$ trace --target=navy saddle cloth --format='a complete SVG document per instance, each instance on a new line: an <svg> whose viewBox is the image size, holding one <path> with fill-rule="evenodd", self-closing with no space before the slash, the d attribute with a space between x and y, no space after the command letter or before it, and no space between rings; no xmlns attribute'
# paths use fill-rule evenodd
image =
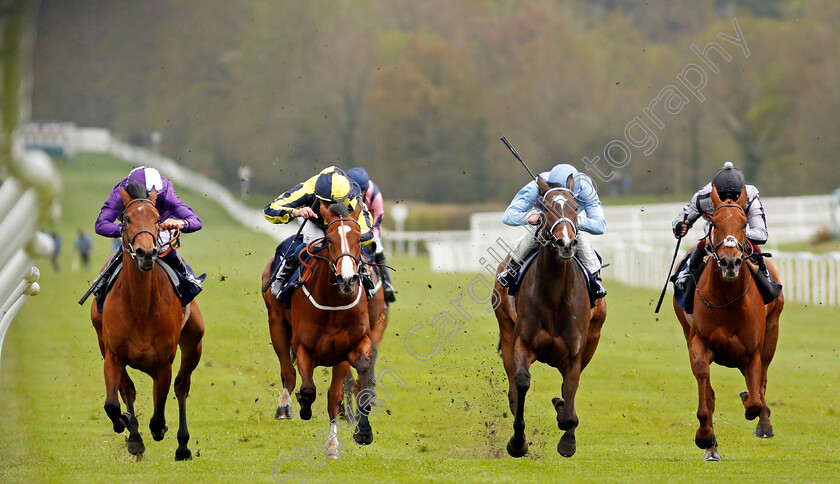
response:
<svg viewBox="0 0 840 484"><path fill-rule="evenodd" d="M530 254L525 260L514 282L508 287L508 294L513 297L517 293L525 274L535 260L538 253L538 250ZM594 289L592 282L592 275L586 268L576 255L573 259L575 261L576 265L585 277L590 301L590 307L594 307L596 300L593 295ZM598 255L599 261L602 258Z"/></svg>

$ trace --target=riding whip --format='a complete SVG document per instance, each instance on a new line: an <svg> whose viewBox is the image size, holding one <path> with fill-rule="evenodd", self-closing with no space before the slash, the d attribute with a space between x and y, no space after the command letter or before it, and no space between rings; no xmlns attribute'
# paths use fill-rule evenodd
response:
<svg viewBox="0 0 840 484"><path fill-rule="evenodd" d="M500 139L508 148L512 153L520 162L525 168L533 179L534 179L536 182L537 178L525 163L519 154L507 139L504 135Z"/></svg>
<svg viewBox="0 0 840 484"><path fill-rule="evenodd" d="M669 267L669 271L666 280L665 284L660 295L659 300L655 309L655 314L658 314L659 311L664 298L668 283L670 280L672 270L680 247L681 241L683 237L681 235L677 240L677 241L671 264ZM685 212L683 212L684 218L685 216ZM685 218L682 220L685 221Z"/></svg>

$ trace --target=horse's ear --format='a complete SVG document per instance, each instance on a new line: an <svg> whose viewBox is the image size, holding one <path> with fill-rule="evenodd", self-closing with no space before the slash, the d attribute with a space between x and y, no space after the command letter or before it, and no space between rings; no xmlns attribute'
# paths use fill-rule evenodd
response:
<svg viewBox="0 0 840 484"><path fill-rule="evenodd" d="M537 183L540 195L543 196L550 188L547 182L540 176L539 176L535 179L537 179Z"/></svg>
<svg viewBox="0 0 840 484"><path fill-rule="evenodd" d="M329 220L330 214L329 208L328 208L327 204L324 203L320 201L318 201L318 207L317 212L319 212L319 214L322 220Z"/></svg>
<svg viewBox="0 0 840 484"><path fill-rule="evenodd" d="M131 202L132 198L125 189L125 188L121 186L120 189L120 194L123 201L124 206L126 206Z"/></svg>
<svg viewBox="0 0 840 484"><path fill-rule="evenodd" d="M722 202L716 188L713 184L711 194L711 199L713 203L713 206L716 208L722 204Z"/></svg>
<svg viewBox="0 0 840 484"><path fill-rule="evenodd" d="M747 198L746 186L743 186L740 195L738 199L738 203L741 207L742 209L746 210Z"/></svg>
<svg viewBox="0 0 840 484"><path fill-rule="evenodd" d="M574 191L575 189L575 182L574 175L570 174L567 178L566 182L566 186L569 190Z"/></svg>
<svg viewBox="0 0 840 484"><path fill-rule="evenodd" d="M156 204L157 195L157 191L155 187L154 186L148 196L148 199L154 204Z"/></svg>

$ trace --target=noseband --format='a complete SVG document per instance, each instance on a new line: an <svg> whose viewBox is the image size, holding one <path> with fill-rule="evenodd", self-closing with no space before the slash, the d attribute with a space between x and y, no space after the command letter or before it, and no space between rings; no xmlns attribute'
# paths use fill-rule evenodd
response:
<svg viewBox="0 0 840 484"><path fill-rule="evenodd" d="M559 216L555 221L540 237L549 242L553 247L558 248L558 240L554 233L555 229L561 224L565 223L571 226L575 238L578 233L578 228L575 222L571 219L562 214L556 214ZM549 195L553 192L567 192L574 197L574 193L570 189L563 187L556 187L547 191L540 200L540 204L543 208L543 212L547 211L556 212L548 205ZM558 198L562 198L561 206L565 208L565 202L570 200L559 194L550 200L556 202Z"/></svg>

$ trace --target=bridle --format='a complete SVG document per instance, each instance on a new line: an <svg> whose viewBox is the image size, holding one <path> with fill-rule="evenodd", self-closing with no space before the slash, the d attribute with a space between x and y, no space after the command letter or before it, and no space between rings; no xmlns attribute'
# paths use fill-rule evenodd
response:
<svg viewBox="0 0 840 484"><path fill-rule="evenodd" d="M734 236L728 235L721 241L715 244L713 230L715 226L713 218L708 225L708 230L706 235L707 243L705 249L708 255L713 258L718 265L720 265L720 258L717 253L721 245L725 247L737 247L742 255L737 259L742 262L754 255L754 251L752 245L746 239L746 234L743 242L738 241ZM750 287L750 281L751 277L747 277L747 283L743 292L735 298L722 305L713 305L704 298L698 287L697 294L702 303L710 309L720 309L728 307L743 298L747 293ZM717 206L712 214L712 218L719 208L730 207L735 207L739 209L746 215L746 213L740 205L729 203Z"/></svg>
<svg viewBox="0 0 840 484"><path fill-rule="evenodd" d="M123 250L129 254L132 259L136 260L136 251L133 246L134 241L138 235L146 233L152 236L153 240L155 240L155 250L159 249L158 239L160 231L160 221L157 222L158 234L155 233L150 230L144 229L137 231L128 241L127 239L126 222L122 223L120 228L123 245ZM133 204L139 202L145 202L151 204L154 209L156 204L149 199L139 198L130 201L125 207L122 213L122 219L125 220L125 215L129 207Z"/></svg>
<svg viewBox="0 0 840 484"><path fill-rule="evenodd" d="M728 247L737 247L741 254L738 261L742 262L754 255L753 245L748 242L745 235L743 242L739 241L732 235L728 235L721 241L715 244L714 237L714 231L715 225L713 217L709 222L706 237L708 243L705 248L708 255L714 259L716 263L720 264L720 258L717 253L721 246ZM729 207L733 207L737 208L746 215L746 213L740 205L730 203L721 205L714 210L712 217L720 208Z"/></svg>
<svg viewBox="0 0 840 484"><path fill-rule="evenodd" d="M539 200L539 203L543 209L544 213L548 211L559 216L550 227L544 227L540 237L555 248L559 248L558 246L559 240L554 234L555 229L562 224L567 224L570 226L574 236L578 236L578 227L574 220L562 214L557 214L555 210L549 205L549 195L553 192L560 192L550 200L555 203L560 198L561 207L565 208L565 203L571 200L573 210L576 210L576 203L574 200L574 192L566 187L557 187L549 189ZM567 192L573 197L570 199L562 196L562 192Z"/></svg>
<svg viewBox="0 0 840 484"><path fill-rule="evenodd" d="M356 269L356 275L360 277L363 269L363 264L362 258L344 250L334 260L320 255L316 253L310 252L312 257L327 262L334 273L339 274L338 265L340 260L345 257L350 257L354 261ZM331 221L326 227L325 232L335 223L340 223L339 230L343 230L344 222L351 222L360 228L360 225L358 221L347 217L343 217ZM323 238L325 246L330 244L329 238L325 237Z"/></svg>

